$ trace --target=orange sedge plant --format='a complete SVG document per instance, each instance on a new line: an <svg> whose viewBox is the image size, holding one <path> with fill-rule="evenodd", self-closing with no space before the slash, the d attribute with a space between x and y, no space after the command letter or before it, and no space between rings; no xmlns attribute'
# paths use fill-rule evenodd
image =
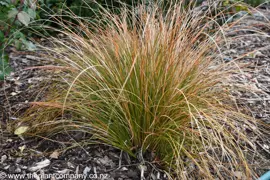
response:
<svg viewBox="0 0 270 180"><path fill-rule="evenodd" d="M111 14L105 10L101 19L95 23L90 23L77 18L79 31L75 31L71 26L65 26L63 22L59 21L65 29L60 31L65 35L62 39L53 38L54 47L45 47L51 59L55 60L61 68L53 67L60 71L58 80L49 91L43 102L31 102L32 106L22 118L20 123L29 125L28 134L49 135L61 132L82 131L91 134L89 142L107 144L124 151L135 157L137 153L152 152L155 156L155 161L161 164L172 178L187 179L194 175L189 168L193 164L198 176L210 179L227 177L233 177L236 170L242 172L247 179L255 176L246 159L246 151L252 152L254 145L242 127L251 130L256 136L260 134L254 119L241 113L241 109L237 108L230 93L237 86L229 86L233 81L231 76L239 72L239 66L235 62L223 63L220 59L220 48L227 40L224 36L224 31L230 26L225 24L214 30L206 30L216 24L214 17L210 18L203 14L198 14L190 8L184 9L180 2L169 7L165 13L156 6L150 8L142 5L131 10L123 8L122 13L117 15Z"/></svg>

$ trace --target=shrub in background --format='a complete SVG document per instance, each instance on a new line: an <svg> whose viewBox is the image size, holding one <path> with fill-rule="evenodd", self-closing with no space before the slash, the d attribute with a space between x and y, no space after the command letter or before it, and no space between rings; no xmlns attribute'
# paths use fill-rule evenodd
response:
<svg viewBox="0 0 270 180"><path fill-rule="evenodd" d="M32 42L28 41L26 37L30 34L22 31L23 27L28 26L30 22L36 18L36 2L32 0L19 0L21 1L13 0L4 0L0 2L0 80L3 80L5 76L11 72L11 68L8 64L9 56L5 51L6 47L12 44L19 50L24 49L30 50L34 50L35 46Z"/></svg>

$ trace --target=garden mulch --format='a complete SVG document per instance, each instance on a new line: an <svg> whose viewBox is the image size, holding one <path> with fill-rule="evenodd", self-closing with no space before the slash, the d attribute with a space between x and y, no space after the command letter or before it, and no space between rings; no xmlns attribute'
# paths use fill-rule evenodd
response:
<svg viewBox="0 0 270 180"><path fill-rule="evenodd" d="M9 123L16 123L20 114L24 112L29 106L28 102L40 100L46 95L46 88L40 89L41 85L48 84L55 78L49 70L35 69L30 69L28 67L50 65L53 63L43 55L38 56L31 52L20 52L10 47L9 52L11 65L14 70L12 74L4 81L0 81L0 120L1 124L0 133L0 179L9 174L24 174L31 173L31 177L22 179L43 179L36 175L46 175L57 173L59 177L70 174L70 179L76 179L76 174L87 175L93 179L144 179L167 179L166 175L160 170L158 165L152 164L151 154L146 154L143 163L121 151L111 147L103 145L87 145L82 147L75 141L79 139L88 139L87 135L81 133L67 134L59 134L51 139L47 138L40 138L22 139L7 131ZM240 91L234 93L239 105L246 106L250 114L264 123L270 125L270 38L265 36L247 36L229 44L229 48L224 48L224 60L229 61L241 55L256 49L257 51L248 55L239 61L247 63L248 69L236 77L237 82L254 89L254 93L249 93ZM257 162L255 157L251 160L255 170L260 174L270 169L270 138L263 141L257 141L258 151L265 158ZM260 14L254 12L253 16L249 16L242 21L244 25L248 24L261 30L270 35L270 23ZM270 19L270 9L261 9L264 15ZM233 37L236 32L231 32L228 36ZM242 31L241 32L244 36L248 32ZM68 148L71 144L74 148ZM58 142L53 141L57 138Z"/></svg>

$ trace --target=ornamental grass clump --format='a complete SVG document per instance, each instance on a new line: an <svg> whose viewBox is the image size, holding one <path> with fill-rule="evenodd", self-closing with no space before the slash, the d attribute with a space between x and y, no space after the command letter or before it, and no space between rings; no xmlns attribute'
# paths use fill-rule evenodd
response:
<svg viewBox="0 0 270 180"><path fill-rule="evenodd" d="M216 25L217 29L211 29L215 23L214 17L209 18L204 13L182 8L180 3L168 8L165 14L156 5L150 8L143 5L128 11L125 7L120 15L113 15L104 10L102 19L98 22L89 23L77 18L78 24L76 32L72 26L64 26L67 31L60 31L65 35L62 39L53 38L54 46L46 49L51 58L62 66L54 67L57 71L58 81L53 84L43 102L31 102L32 106L22 119L22 124L26 124L30 127L27 132L30 135L50 135L62 132L81 131L91 134L90 143L100 143L109 145L124 151L135 157L139 152L143 159L145 152L151 152L155 158L155 162L161 164L172 178L187 179L197 175L209 179L229 177L233 177L235 172L243 172L243 177L250 178L255 176L246 159L247 152L251 152L255 145L246 134L247 129L254 134L259 135L259 131L253 119L241 113L241 109L235 105L231 92L237 86L231 86L233 74L239 73L239 65L235 62L223 63L220 59L221 55L220 48L227 40L223 33L229 26L225 24L222 26Z"/></svg>

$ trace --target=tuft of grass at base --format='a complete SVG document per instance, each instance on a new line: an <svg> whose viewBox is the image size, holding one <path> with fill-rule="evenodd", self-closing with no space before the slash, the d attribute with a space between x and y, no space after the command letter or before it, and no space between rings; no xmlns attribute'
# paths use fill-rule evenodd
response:
<svg viewBox="0 0 270 180"><path fill-rule="evenodd" d="M155 161L161 164L172 178L189 179L194 172L190 166L195 166L198 176L210 179L228 177L233 177L235 171L240 171L247 179L256 176L246 159L246 151L253 152L254 142L247 136L245 128L260 136L260 132L254 119L243 114L236 107L230 93L237 86L230 86L232 75L239 72L239 66L232 63L220 63L219 48L227 40L223 36L224 29L230 27L225 24L215 30L207 31L215 22L214 18L209 18L205 15L196 13L191 9L183 9L180 3L171 6L165 14L156 5L150 8L143 5L135 8L130 11L124 8L121 15L114 15L104 11L100 24L91 24L77 18L80 31L71 30L70 26L65 26L67 31L62 31L66 38L58 39L54 38L54 47L45 48L51 55L52 59L62 65L58 83L54 84L44 102L32 102L32 106L21 120L23 124L27 124L31 127L26 134L31 135L49 135L61 132L78 131L86 132L92 135L88 142L107 144L125 151L135 157L138 152L142 152L141 156L148 151L156 155ZM89 26L97 32L89 31Z"/></svg>

